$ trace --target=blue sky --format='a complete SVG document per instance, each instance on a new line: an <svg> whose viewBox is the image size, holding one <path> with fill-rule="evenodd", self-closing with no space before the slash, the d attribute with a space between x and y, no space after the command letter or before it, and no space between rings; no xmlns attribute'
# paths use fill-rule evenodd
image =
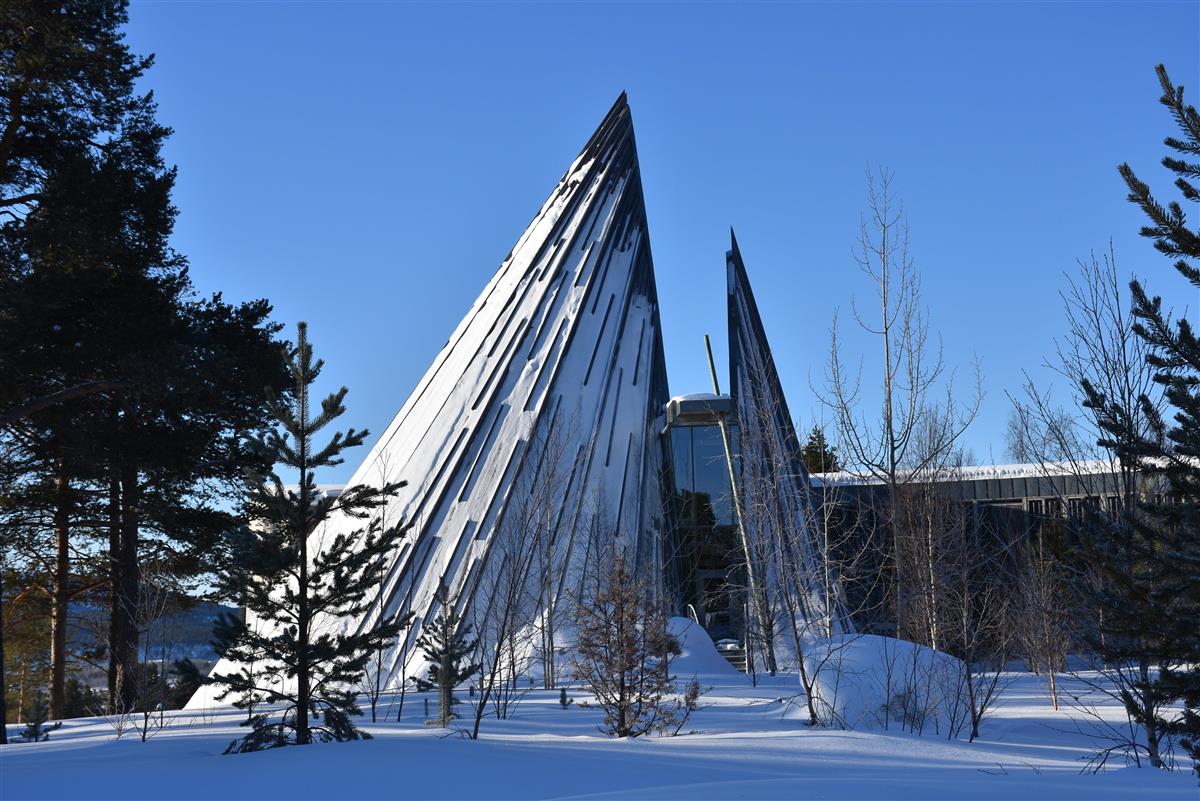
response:
<svg viewBox="0 0 1200 801"><path fill-rule="evenodd" d="M966 372L980 358L988 397L967 442L978 462L1004 461L1004 426L1024 368L1038 368L1063 330L1059 292L1075 259L1113 244L1121 270L1143 275L1168 304L1195 312L1200 300L1136 232L1142 222L1114 168L1126 159L1164 195L1172 188L1158 162L1172 122L1159 104L1153 66L1161 62L1200 99L1200 2L686 4L133 2L127 39L135 50L158 55L144 86L156 90L162 120L176 130L166 154L178 166L176 247L189 257L198 288L234 299L271 298L280 322L308 321L330 383L350 386L348 424L383 429L619 92L627 89L634 117L652 238L672 392L708 390L702 335L710 333L723 359L725 334L724 260L730 225L735 226L794 415L806 426L821 413L809 385L821 381L833 312L871 294L851 255L870 164L890 167L908 211L913 251L948 364ZM875 342L848 335L846 349L874 365ZM349 477L350 464L325 480Z"/></svg>

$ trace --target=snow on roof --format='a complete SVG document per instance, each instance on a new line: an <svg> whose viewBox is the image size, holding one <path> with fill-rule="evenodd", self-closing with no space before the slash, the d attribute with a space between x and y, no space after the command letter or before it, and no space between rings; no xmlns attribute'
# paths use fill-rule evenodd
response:
<svg viewBox="0 0 1200 801"><path fill-rule="evenodd" d="M688 393L675 396L670 399L672 402L677 401L700 401L709 400L728 399L729 395L720 395L704 392L699 392L695 393Z"/></svg>
<svg viewBox="0 0 1200 801"><path fill-rule="evenodd" d="M1064 462L967 466L929 471L923 480L946 481L974 481L991 479L1036 478L1109 474L1117 472L1119 468L1118 462L1107 460L1083 460L1075 462ZM873 474L862 471L840 471L812 474L811 479L817 484L833 486L883 484L882 480ZM910 474L904 473L904 478L908 478Z"/></svg>

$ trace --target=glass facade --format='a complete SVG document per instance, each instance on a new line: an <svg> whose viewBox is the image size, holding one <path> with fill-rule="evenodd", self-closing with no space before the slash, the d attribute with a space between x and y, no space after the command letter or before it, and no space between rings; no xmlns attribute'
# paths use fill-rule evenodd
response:
<svg viewBox="0 0 1200 801"><path fill-rule="evenodd" d="M676 527L674 539L675 573L678 577L684 614L695 617L715 640L726 638L741 639L743 623L739 540L725 452L719 426L714 423L702 424L672 424L668 430L674 487ZM737 427L730 425L731 448L737 459Z"/></svg>

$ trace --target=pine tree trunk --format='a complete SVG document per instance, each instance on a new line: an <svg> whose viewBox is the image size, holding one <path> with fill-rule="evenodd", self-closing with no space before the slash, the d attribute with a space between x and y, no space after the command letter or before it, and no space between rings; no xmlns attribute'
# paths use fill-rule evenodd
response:
<svg viewBox="0 0 1200 801"><path fill-rule="evenodd" d="M25 694L28 681L28 666L29 668L28 658L22 659L22 669L20 685L18 695L18 700L16 714L16 722L18 725L23 723L25 704Z"/></svg>
<svg viewBox="0 0 1200 801"><path fill-rule="evenodd" d="M3 631L4 633L3 614L3 575L0 571L0 745L7 744L7 715L6 692L7 685L5 669Z"/></svg>
<svg viewBox="0 0 1200 801"><path fill-rule="evenodd" d="M139 603L139 567L137 559L139 530L137 470L126 461L122 465L120 477L120 517L118 558L119 570L115 608L111 611L120 624L116 628L117 637L111 645L117 661L115 687L119 711L130 712L136 708L137 698L138 633L136 616Z"/></svg>
<svg viewBox="0 0 1200 801"><path fill-rule="evenodd" d="M296 544L299 555L297 595L298 600L296 741L298 745L310 744L309 715L311 689L309 656L310 621L308 559L307 555L308 523L313 498L309 494L309 438L306 434L297 438L300 506L298 512L294 535L299 540ZM309 424L308 386L301 380L298 384L298 419L304 427ZM300 334L300 348L305 347L304 330Z"/></svg>
<svg viewBox="0 0 1200 801"><path fill-rule="evenodd" d="M452 665L449 642L443 650L439 676L439 722L442 727L448 727L451 721L453 700L453 686L450 678Z"/></svg>
<svg viewBox="0 0 1200 801"><path fill-rule="evenodd" d="M308 601L307 529L302 524L298 531L299 542L298 625L296 740L298 745L310 744L309 718L310 696L310 668L309 659L310 611ZM306 516L311 502L306 493L307 471L301 471L302 515Z"/></svg>
<svg viewBox="0 0 1200 801"><path fill-rule="evenodd" d="M109 492L109 549L108 553L109 583L109 622L108 645L107 694L107 712L112 715L118 710L117 683L118 645L121 641L121 619L116 613L119 603L121 563L120 558L120 485L115 465L110 465Z"/></svg>
<svg viewBox="0 0 1200 801"><path fill-rule="evenodd" d="M310 744L309 721L310 693L309 636L309 614L306 599L308 577L306 565L302 564L300 571L301 575L300 582L300 608L297 645L298 651L296 729L296 740L299 745Z"/></svg>
<svg viewBox="0 0 1200 801"><path fill-rule="evenodd" d="M70 554L69 549L70 519L69 481L60 460L57 466L54 530L56 545L56 551L51 612L51 662L49 696L49 715L51 719L62 719L65 707L65 685L67 654L67 623L70 594Z"/></svg>

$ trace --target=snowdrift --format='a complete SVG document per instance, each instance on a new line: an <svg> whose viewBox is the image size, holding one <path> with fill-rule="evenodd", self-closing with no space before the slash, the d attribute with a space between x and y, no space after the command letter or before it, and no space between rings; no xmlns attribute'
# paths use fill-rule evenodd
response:
<svg viewBox="0 0 1200 801"><path fill-rule="evenodd" d="M700 677L708 676L719 677L722 683L729 683L746 677L738 671L723 657L718 653L710 636L699 624L689 618L673 617L668 620L668 628L680 645L682 653L670 661L670 672L684 683L694 675Z"/></svg>
<svg viewBox="0 0 1200 801"><path fill-rule="evenodd" d="M718 653L710 636L703 628L689 618L673 617L668 619L668 629L680 644L681 654L670 659L670 672L683 684L693 676L710 677L710 681L724 684L735 683L747 678ZM555 631L556 659L560 680L569 676L575 655L575 641L577 634L572 625L564 625ZM542 665L530 655L529 665L524 674L540 682L542 675ZM535 636L531 629L529 637Z"/></svg>
<svg viewBox="0 0 1200 801"><path fill-rule="evenodd" d="M822 725L850 729L884 729L957 736L969 718L969 709L965 693L965 665L955 657L911 642L873 635L848 634L814 642L806 651L804 663L813 684L814 707ZM807 720L807 707L802 700L791 705L785 717Z"/></svg>

